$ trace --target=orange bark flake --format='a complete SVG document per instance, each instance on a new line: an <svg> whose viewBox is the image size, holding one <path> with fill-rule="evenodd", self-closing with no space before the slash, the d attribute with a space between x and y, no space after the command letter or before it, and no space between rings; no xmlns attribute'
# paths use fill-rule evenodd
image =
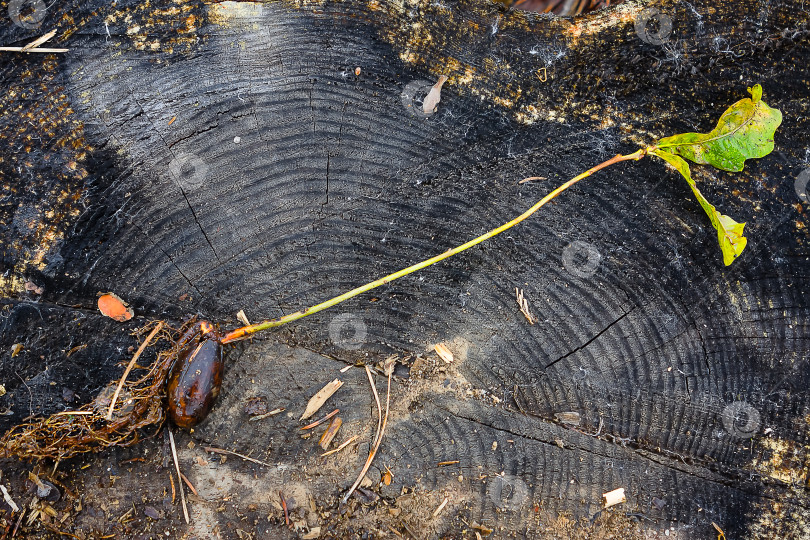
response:
<svg viewBox="0 0 810 540"><path fill-rule="evenodd" d="M113 293L108 293L101 295L98 299L98 307L102 314L115 320L120 322L124 322L131 319L134 314L133 310L119 297Z"/></svg>

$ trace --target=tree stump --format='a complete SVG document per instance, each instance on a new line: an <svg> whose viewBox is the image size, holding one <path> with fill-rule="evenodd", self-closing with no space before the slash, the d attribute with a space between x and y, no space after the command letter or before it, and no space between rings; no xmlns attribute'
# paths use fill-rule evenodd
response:
<svg viewBox="0 0 810 540"><path fill-rule="evenodd" d="M130 332L152 319L180 322L194 313L234 329L239 309L252 321L296 311L443 251L513 218L559 184L607 158L671 134L710 130L724 110L760 82L768 104L784 112L773 153L735 174L694 166L702 191L725 213L747 223L748 249L732 266L724 268L712 227L680 176L659 162L622 163L588 178L520 226L470 251L309 318L228 349L222 394L209 419L179 441L181 466L195 488L188 527L170 500L163 438L58 465L69 519L21 524L27 534L163 534L269 538L358 536L475 537L560 537L593 527L695 539L716 536L715 523L730 538L809 538L810 363L807 206L810 55L807 6L784 0L634 0L574 19L527 13L482 1L228 2L83 2L3 4L2 46L21 46L55 27L58 35L45 46L70 48L66 54L0 53L0 142L2 286L0 429L86 402L120 376L137 342ZM364 369L393 355L397 358L387 430L362 493L339 505L367 457L378 414ZM336 377L346 382L319 414L339 407L343 425L333 446L357 434L355 443L324 459L316 443L324 426L303 440L298 420L312 394ZM111 290L129 302L137 316L124 325L105 318L95 308L97 294ZM30 501L23 482L32 464L5 460L2 480L20 506ZM420 102L440 75L448 75L436 113L424 114ZM244 410L251 397L285 412L254 422ZM204 453L207 445L252 456L268 466ZM628 502L605 510L602 493L624 487ZM515 300L521 289L537 322L530 325ZM432 349L444 342L455 358L447 364ZM385 402L385 377L375 376L378 391Z"/></svg>

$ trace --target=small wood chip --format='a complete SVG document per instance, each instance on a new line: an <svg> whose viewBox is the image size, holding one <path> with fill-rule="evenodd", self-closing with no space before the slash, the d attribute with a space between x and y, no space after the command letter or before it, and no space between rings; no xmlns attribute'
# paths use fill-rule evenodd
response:
<svg viewBox="0 0 810 540"><path fill-rule="evenodd" d="M617 489L603 494L603 498L605 499L605 508L607 508L626 502L625 492L625 488L617 488Z"/></svg>
<svg viewBox="0 0 810 540"><path fill-rule="evenodd" d="M317 526L309 529L310 531L301 536L302 540L313 540L319 538L321 533L321 526Z"/></svg>
<svg viewBox="0 0 810 540"><path fill-rule="evenodd" d="M324 450L327 450L342 424L342 419L339 417L335 417L330 423L327 429L321 437L319 443L320 447Z"/></svg>
<svg viewBox="0 0 810 540"><path fill-rule="evenodd" d="M325 403L344 383L339 379L335 379L327 384L310 399L300 420L304 420L315 414Z"/></svg>
<svg viewBox="0 0 810 540"><path fill-rule="evenodd" d="M438 463L437 466L444 466L451 465L459 463L459 460L454 460L450 461L443 461Z"/></svg>
<svg viewBox="0 0 810 540"><path fill-rule="evenodd" d="M2 491L3 497L5 501L12 510L14 512L18 512L21 510L12 498L4 485L0 484L0 491Z"/></svg>
<svg viewBox="0 0 810 540"><path fill-rule="evenodd" d="M172 495L171 500L172 504L174 504L176 499L176 491L175 484L173 478L173 476L171 472L169 472L169 475L171 487L171 491Z"/></svg>
<svg viewBox="0 0 810 540"><path fill-rule="evenodd" d="M237 319L244 325L249 327L250 323L245 314L244 310L240 310L236 315Z"/></svg>
<svg viewBox="0 0 810 540"><path fill-rule="evenodd" d="M345 373L346 372L353 367L352 365L348 365L344 367L340 370L341 373Z"/></svg>
<svg viewBox="0 0 810 540"><path fill-rule="evenodd" d="M442 503L434 510L433 514L433 518L435 518L439 515L446 505L448 503L449 499L448 497L445 497Z"/></svg>
<svg viewBox="0 0 810 540"><path fill-rule="evenodd" d="M11 357L13 358L20 354L21 353L23 349L23 345L21 343L17 343L11 346Z"/></svg>
<svg viewBox="0 0 810 540"><path fill-rule="evenodd" d="M434 347L435 352L448 364L452 363L454 360L454 356L447 346L442 343L437 343Z"/></svg>
<svg viewBox="0 0 810 540"><path fill-rule="evenodd" d="M423 101L423 112L426 114L434 114L441 99L441 92L443 84L449 79L446 75L441 75L435 85L431 89Z"/></svg>
<svg viewBox="0 0 810 540"><path fill-rule="evenodd" d="M264 419L278 414L286 410L285 408L277 408L264 414L253 416L249 420L249 422L252 422Z"/></svg>
<svg viewBox="0 0 810 540"><path fill-rule="evenodd" d="M521 312L532 326L537 320L535 316L531 312L529 307L528 302L524 296L524 293L522 289L515 288L516 295L516 299L519 306Z"/></svg>
<svg viewBox="0 0 810 540"><path fill-rule="evenodd" d="M521 184L528 183L528 182L540 180L545 180L548 178L544 177L527 177L517 183Z"/></svg>

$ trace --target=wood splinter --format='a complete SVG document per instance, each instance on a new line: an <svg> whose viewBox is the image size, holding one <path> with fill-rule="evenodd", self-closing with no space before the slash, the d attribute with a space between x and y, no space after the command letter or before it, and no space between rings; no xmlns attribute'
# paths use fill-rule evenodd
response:
<svg viewBox="0 0 810 540"><path fill-rule="evenodd" d="M7 52L20 52L27 53L31 52L42 53L61 53L68 52L70 49L54 48L39 48L38 46L50 40L56 35L57 30L55 29L38 38L22 47L0 47L0 51Z"/></svg>

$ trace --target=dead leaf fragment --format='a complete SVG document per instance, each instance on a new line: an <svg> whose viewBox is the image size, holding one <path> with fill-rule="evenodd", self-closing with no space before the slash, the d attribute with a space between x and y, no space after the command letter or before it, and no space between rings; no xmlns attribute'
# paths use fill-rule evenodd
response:
<svg viewBox="0 0 810 540"><path fill-rule="evenodd" d="M443 75L439 77L437 82L431 89L423 101L423 112L426 114L434 114L441 99L441 90L444 83L448 80L447 76Z"/></svg>
<svg viewBox="0 0 810 540"><path fill-rule="evenodd" d="M44 290L42 287L37 286L34 282L29 281L25 283L25 290L33 293L39 295L43 294Z"/></svg>
<svg viewBox="0 0 810 540"><path fill-rule="evenodd" d="M448 364L452 363L454 359L454 356L447 346L442 343L437 343L434 347L435 352Z"/></svg>
<svg viewBox="0 0 810 540"><path fill-rule="evenodd" d="M605 499L605 508L606 508L626 502L625 492L625 488L618 488L614 490L603 494L603 498Z"/></svg>
<svg viewBox="0 0 810 540"><path fill-rule="evenodd" d="M316 413L325 403L344 383L339 379L335 379L327 384L310 399L303 414L300 419L301 420L307 419Z"/></svg>
<svg viewBox="0 0 810 540"><path fill-rule="evenodd" d="M119 297L113 293L107 293L101 295L98 300L98 307L102 314L119 322L124 322L131 319L134 314L133 310Z"/></svg>

